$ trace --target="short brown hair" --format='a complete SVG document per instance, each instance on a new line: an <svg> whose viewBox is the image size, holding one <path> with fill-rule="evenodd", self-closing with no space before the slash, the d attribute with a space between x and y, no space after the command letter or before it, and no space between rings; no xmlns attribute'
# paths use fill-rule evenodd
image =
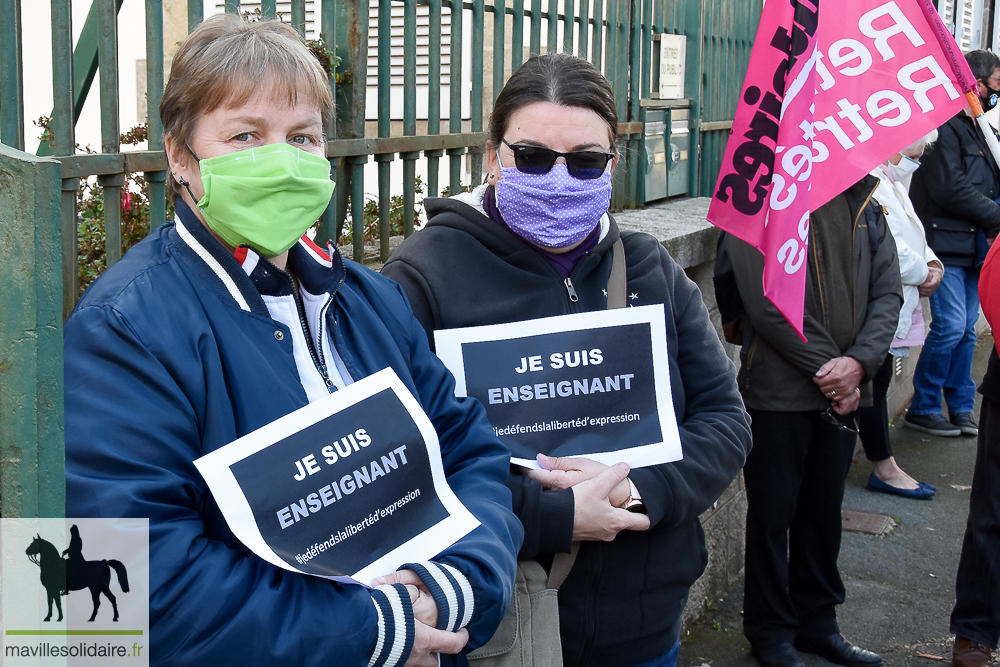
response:
<svg viewBox="0 0 1000 667"><path fill-rule="evenodd" d="M292 27L277 20L248 21L234 14L219 14L206 19L181 43L172 63L171 72L160 106L160 116L165 134L186 145L190 144L198 117L224 105L237 107L247 102L267 82L273 86L273 94L293 107L297 102L297 93L300 86L306 87L320 109L325 131L333 110L334 103L328 77L302 39ZM180 195L180 187L171 174L168 178L168 187L172 201Z"/></svg>

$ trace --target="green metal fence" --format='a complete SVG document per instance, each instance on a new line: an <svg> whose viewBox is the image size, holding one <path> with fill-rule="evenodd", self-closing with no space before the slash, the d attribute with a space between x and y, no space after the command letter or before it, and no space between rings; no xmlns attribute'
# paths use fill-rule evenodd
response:
<svg viewBox="0 0 1000 667"><path fill-rule="evenodd" d="M556 50L576 53L601 67L616 92L623 157L616 172L612 208L638 207L645 201L644 106L657 96L660 33L687 35L686 100L671 105L689 109L689 194L708 196L719 168L763 0L380 0L321 0L320 33L341 60L331 87L336 99L336 117L330 121L327 151L338 184L337 195L319 223L318 240L339 238L347 220L351 224L354 258L363 258L365 192L377 189L379 259L389 257L391 162L402 161L404 235L413 232L417 204L413 185L419 165L426 175L427 196L441 195L442 160L446 163L450 193L480 182L486 138L484 123L506 77L530 54ZM18 152L25 151L20 0L0 0L0 142L11 148L0 153L0 175L15 175L0 183L18 196L0 199L0 264L5 286L14 275L11 260L29 255L40 260L24 271L46 271L24 293L9 290L0 301L0 342L5 348L25 335L36 337L31 365L23 354L16 363L0 348L0 494L4 514L61 514L61 484L28 484L46 474L62 479L61 396L61 339L38 332L57 331L77 300L77 193L82 179L94 178L103 187L107 265L122 255L122 200L127 174L142 173L149 185L150 227L164 223L166 166L158 109L164 84L163 0L145 0L148 151L122 152L119 140L118 12L125 0L94 0L74 49L70 0L51 0L53 89L52 138L37 149L38 156L55 155L55 162ZM97 155L75 152L75 125L96 77L100 91L102 151ZM12 400L9 388L33 378L49 390L55 381L59 400L39 400L36 418L12 418L13 413L32 409L22 393ZM375 110L366 109L370 42L377 51ZM304 34L307 2L294 0L283 18ZM186 0L189 32L203 20L203 0ZM265 18L277 16L278 2L252 3ZM39 258L57 238L58 262L52 266ZM402 47L394 54L390 42L402 14ZM377 183L365 182L365 166L371 158L377 165ZM248 11L251 3L225 0L226 12ZM36 442L34 463L24 461L24 444ZM17 189L17 179L31 179L31 193ZM392 108L393 93L402 96L402 110ZM39 303L30 318L20 304ZM471 59L465 63L462 45L471 42ZM427 102L418 109L418 90L425 88ZM38 201L31 221L29 200Z"/></svg>

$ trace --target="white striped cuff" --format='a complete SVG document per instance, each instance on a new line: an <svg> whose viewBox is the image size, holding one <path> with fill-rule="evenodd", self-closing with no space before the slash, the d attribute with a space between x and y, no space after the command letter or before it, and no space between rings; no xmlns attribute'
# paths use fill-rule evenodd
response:
<svg viewBox="0 0 1000 667"><path fill-rule="evenodd" d="M438 610L437 629L455 632L464 627L470 622L474 609L474 598L473 591L466 576L457 569L447 564L430 561L405 564L398 569L412 569L428 589L435 600Z"/></svg>
<svg viewBox="0 0 1000 667"><path fill-rule="evenodd" d="M414 619L409 594L403 584L381 585L370 591L372 601L376 610L378 625L378 636L376 646L367 667L397 667L403 665L410 655L414 640Z"/></svg>

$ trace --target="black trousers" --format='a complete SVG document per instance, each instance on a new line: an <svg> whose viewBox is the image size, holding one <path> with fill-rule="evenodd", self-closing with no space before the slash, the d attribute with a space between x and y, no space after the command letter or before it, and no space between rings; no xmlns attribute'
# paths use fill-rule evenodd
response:
<svg viewBox="0 0 1000 667"><path fill-rule="evenodd" d="M956 579L956 605L951 616L951 632L996 649L1000 637L1000 403L984 396L981 407L976 461L970 498L970 510Z"/></svg>
<svg viewBox="0 0 1000 667"><path fill-rule="evenodd" d="M863 407L858 409L858 429L860 437L868 461L880 461L890 458L892 454L890 443L889 422L887 410L887 395L893 375L893 367L894 355L888 354L883 364L872 379L873 403L872 407Z"/></svg>
<svg viewBox="0 0 1000 667"><path fill-rule="evenodd" d="M841 506L856 436L822 420L820 412L769 412L748 410L752 420L753 448L743 469L748 503L746 538L744 613L744 634L756 647L794 641L795 637L821 637L839 632L834 608L845 600L845 590L837 565L841 540Z"/></svg>

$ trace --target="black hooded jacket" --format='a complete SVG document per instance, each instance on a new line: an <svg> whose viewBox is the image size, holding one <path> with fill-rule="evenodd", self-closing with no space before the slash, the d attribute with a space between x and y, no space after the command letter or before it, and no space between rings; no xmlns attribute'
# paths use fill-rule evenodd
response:
<svg viewBox="0 0 1000 667"><path fill-rule="evenodd" d="M1000 206L994 200L1000 197L1000 171L981 133L971 118L962 111L940 127L938 140L928 148L921 160L921 166L914 174L909 193L915 210L924 226L928 243L945 266L974 267L977 262L977 232L982 230L988 238L1000 233Z"/></svg>
<svg viewBox="0 0 1000 667"><path fill-rule="evenodd" d="M510 322L607 308L606 289L612 263L612 245L621 236L625 250L628 301L630 305L664 304L671 389L683 450L682 461L632 470L630 476L641 494L652 525L646 532L623 531L611 542L584 542L571 574L559 590L562 643L566 665L629 667L665 654L678 641L681 616L690 587L706 568L707 552L699 515L712 506L739 473L751 446L749 423L735 381L734 369L716 334L698 288L651 235L620 232L612 219L596 248L582 257L566 282L542 254L468 204L454 199L429 199L425 203L429 221L426 227L402 243L382 271L403 286L416 316L432 338L433 330ZM525 541L519 556L550 564L553 553L570 551L573 523L573 491L546 491L537 483L515 472L509 479L515 512L525 526Z"/></svg>

